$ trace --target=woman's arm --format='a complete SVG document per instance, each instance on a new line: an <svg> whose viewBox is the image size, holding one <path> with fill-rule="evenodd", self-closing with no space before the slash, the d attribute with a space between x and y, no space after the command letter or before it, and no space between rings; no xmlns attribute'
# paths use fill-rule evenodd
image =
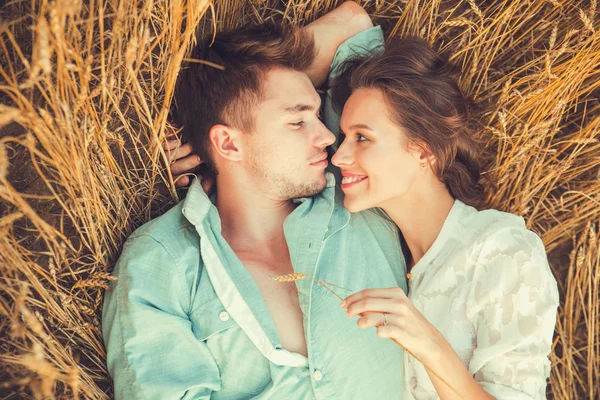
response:
<svg viewBox="0 0 600 400"><path fill-rule="evenodd" d="M351 37L373 26L370 17L362 7L353 1L347 1L332 11L301 29L307 32L310 32L314 37L317 50L317 55L311 66L306 72L315 87L321 86L327 78L330 67L335 53L339 45Z"/></svg>

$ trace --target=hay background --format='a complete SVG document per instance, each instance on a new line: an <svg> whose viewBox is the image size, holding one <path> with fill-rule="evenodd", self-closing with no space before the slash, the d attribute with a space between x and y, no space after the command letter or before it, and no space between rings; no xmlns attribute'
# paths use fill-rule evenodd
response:
<svg viewBox="0 0 600 400"><path fill-rule="evenodd" d="M303 25L330 10L339 2L326 0L287 1L283 0L208 1L76 0L11 1L0 7L0 335L0 398L109 398L112 390L105 366L99 319L103 293L123 241L136 228L178 201L160 144L165 138L174 83L182 60L193 41L195 26L206 32L251 21L280 20ZM490 166L485 179L490 190L489 206L525 216L528 226L543 237L561 293L549 397L564 399L599 399L600 365L600 245L597 237L600 219L600 101L600 25L596 1L548 0L493 1L479 0L374 0L360 1L389 36L420 35L442 49L450 49L465 72L461 85L487 110L480 113Z"/></svg>

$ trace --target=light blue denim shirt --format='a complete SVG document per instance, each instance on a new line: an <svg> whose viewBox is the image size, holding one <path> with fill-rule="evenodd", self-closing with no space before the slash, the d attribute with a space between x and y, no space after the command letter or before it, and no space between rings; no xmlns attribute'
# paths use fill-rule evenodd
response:
<svg viewBox="0 0 600 400"><path fill-rule="evenodd" d="M403 350L391 341L379 338L372 328L363 331L356 326L356 318L349 319L339 306L340 300L309 278L297 282L300 306L303 312L308 357L283 349L277 331L257 285L222 236L219 212L195 180L185 199L166 213L141 227L128 239L113 273L117 278L105 295L102 326L107 352L108 369L114 381L116 399L399 399L403 391ZM351 214L335 202L335 178L328 174L328 184L323 192L313 197L294 200L299 204L284 222L284 230L294 270L355 291L367 288L399 286L406 290L405 266L400 247L398 230L391 220L379 210L372 210ZM346 41L337 52L350 52L348 44L359 42L382 42L381 29L373 28Z"/></svg>

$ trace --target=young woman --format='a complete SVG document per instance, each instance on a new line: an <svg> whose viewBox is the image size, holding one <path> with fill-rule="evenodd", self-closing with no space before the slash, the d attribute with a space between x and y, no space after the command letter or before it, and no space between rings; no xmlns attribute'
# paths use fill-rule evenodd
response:
<svg viewBox="0 0 600 400"><path fill-rule="evenodd" d="M384 209L401 230L406 247L409 288L408 294L397 288L370 289L351 295L342 302L349 317L358 317L357 325L363 329L373 326L380 337L394 339L414 355L405 355L406 398L523 399L544 398L550 367L549 359L558 303L557 285L548 265L544 247L538 236L526 228L522 218L493 210L477 211L484 198L480 184L480 151L473 139L468 102L456 83L457 75L453 66L438 54L422 39L408 38L387 44L384 51L346 64L333 89L334 104L344 105L340 125L344 139L331 161L342 170L345 208L353 212L376 206Z"/></svg>

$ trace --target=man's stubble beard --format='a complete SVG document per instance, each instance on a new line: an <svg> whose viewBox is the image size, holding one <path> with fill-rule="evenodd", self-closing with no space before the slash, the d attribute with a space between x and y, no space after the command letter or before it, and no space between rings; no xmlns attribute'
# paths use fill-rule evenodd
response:
<svg viewBox="0 0 600 400"><path fill-rule="evenodd" d="M326 185L325 179L321 181L306 182L303 178L294 179L294 177L278 171L274 171L263 162L259 161L266 159L262 155L260 151L255 151L251 161L252 174L256 177L258 182L263 182L267 187L271 188L276 196L285 199L292 199L313 196L323 191Z"/></svg>

